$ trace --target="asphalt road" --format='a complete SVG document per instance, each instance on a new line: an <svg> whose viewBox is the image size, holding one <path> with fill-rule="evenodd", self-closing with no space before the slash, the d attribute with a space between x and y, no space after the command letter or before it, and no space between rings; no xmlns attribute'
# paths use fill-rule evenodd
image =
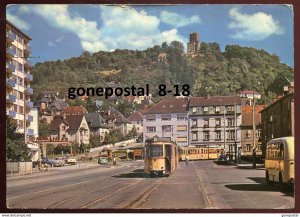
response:
<svg viewBox="0 0 300 217"><path fill-rule="evenodd" d="M170 177L156 178L149 178L143 174L143 161L133 161L129 162L123 161L116 166L84 165L78 165L59 168L51 168L49 172L7 178L7 207L15 208L59 209L63 208L90 209L160 209L229 209L233 208L266 209L280 208L284 209L293 208L294 204L293 192L285 192L280 190L279 185L267 186L264 179L264 169L242 169L232 165L218 165L211 161L200 161L190 162L188 166L181 162L178 169Z"/></svg>

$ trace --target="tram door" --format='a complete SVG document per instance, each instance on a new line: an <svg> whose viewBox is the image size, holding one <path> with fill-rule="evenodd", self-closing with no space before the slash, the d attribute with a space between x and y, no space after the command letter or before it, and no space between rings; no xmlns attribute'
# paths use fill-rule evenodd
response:
<svg viewBox="0 0 300 217"><path fill-rule="evenodd" d="M165 172L171 173L171 160L172 160L171 156L172 152L171 145L165 145L166 154L166 158L165 162L166 166L165 164L166 171Z"/></svg>

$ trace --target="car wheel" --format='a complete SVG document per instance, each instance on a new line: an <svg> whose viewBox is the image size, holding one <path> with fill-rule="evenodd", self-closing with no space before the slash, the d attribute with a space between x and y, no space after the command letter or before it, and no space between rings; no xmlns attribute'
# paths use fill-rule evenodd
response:
<svg viewBox="0 0 300 217"><path fill-rule="evenodd" d="M273 183L274 182L270 181L269 174L267 170L266 173L266 179L267 185L272 185Z"/></svg>

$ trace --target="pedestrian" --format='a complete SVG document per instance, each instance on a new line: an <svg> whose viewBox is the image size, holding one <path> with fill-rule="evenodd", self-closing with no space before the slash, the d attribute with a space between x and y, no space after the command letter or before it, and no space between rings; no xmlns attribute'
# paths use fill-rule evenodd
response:
<svg viewBox="0 0 300 217"><path fill-rule="evenodd" d="M185 162L186 166L188 166L189 158L188 154L185 158Z"/></svg>
<svg viewBox="0 0 300 217"><path fill-rule="evenodd" d="M116 163L116 154L113 158L113 164L115 167Z"/></svg>

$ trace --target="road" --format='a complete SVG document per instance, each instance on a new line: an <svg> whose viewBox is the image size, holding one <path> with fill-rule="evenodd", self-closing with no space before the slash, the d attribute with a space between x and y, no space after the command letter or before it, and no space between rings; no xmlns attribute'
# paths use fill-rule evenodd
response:
<svg viewBox="0 0 300 217"><path fill-rule="evenodd" d="M115 167L111 165L105 166L96 165L82 166L73 166L58 168L51 168L50 172L7 178L7 207L12 208L32 208L45 209L49 208L59 209L63 208L98 209L117 209L121 208L130 209L217 209L247 208L252 209L280 208L284 209L293 208L294 204L293 192L282 192L277 185L267 186L264 180L264 169L242 169L232 165L218 165L211 161L198 161L190 162L188 166L181 162L178 169L170 177L156 178L147 178L143 172L143 161L122 161Z"/></svg>

